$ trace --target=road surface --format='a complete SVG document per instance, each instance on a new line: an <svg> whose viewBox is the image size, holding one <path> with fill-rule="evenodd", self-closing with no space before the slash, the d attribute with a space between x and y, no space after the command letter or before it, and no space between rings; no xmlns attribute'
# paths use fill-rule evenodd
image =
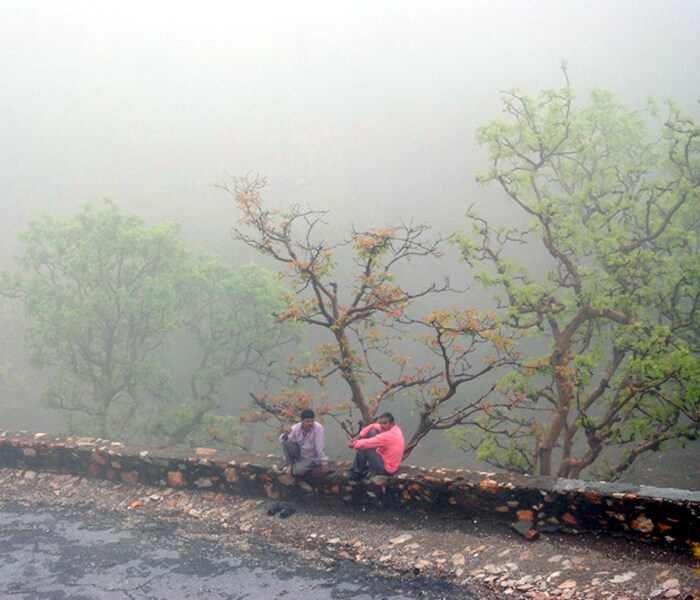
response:
<svg viewBox="0 0 700 600"><path fill-rule="evenodd" d="M115 516L105 514L101 521L79 513L61 514L55 507L32 511L26 508L6 506L0 510L0 598L27 599L115 600L150 599L293 599L318 600L324 599L399 600L411 598L474 598L451 586L419 581L403 582L370 578L367 570L359 566L346 564L326 571L293 569L277 554L261 545L242 556L235 556L211 543L183 538L172 527L161 524L143 524L137 529L127 529Z"/></svg>

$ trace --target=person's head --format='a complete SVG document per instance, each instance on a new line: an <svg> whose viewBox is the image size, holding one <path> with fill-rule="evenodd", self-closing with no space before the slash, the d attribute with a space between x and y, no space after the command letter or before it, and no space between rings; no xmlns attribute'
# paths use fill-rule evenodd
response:
<svg viewBox="0 0 700 600"><path fill-rule="evenodd" d="M380 426L382 431L388 431L393 427L395 423L393 415L387 412L378 417L377 421Z"/></svg>
<svg viewBox="0 0 700 600"><path fill-rule="evenodd" d="M302 427L307 430L313 427L314 422L315 418L315 414L313 410L309 409L304 409L300 414L301 419Z"/></svg>

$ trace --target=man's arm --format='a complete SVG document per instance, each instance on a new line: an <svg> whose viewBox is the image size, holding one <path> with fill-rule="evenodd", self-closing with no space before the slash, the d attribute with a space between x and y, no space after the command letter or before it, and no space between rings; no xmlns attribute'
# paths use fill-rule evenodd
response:
<svg viewBox="0 0 700 600"><path fill-rule="evenodd" d="M360 438L360 434L357 435L349 439L347 443L348 447L354 447L355 442L359 440Z"/></svg>
<svg viewBox="0 0 700 600"><path fill-rule="evenodd" d="M363 438L354 442L354 448L357 450L375 448L386 445L387 441L390 436L386 433L382 432L374 436L369 438Z"/></svg>
<svg viewBox="0 0 700 600"><path fill-rule="evenodd" d="M347 447L354 448L356 442L360 439L361 439L362 431L360 431L357 435L349 439L347 443Z"/></svg>
<svg viewBox="0 0 700 600"><path fill-rule="evenodd" d="M282 444L286 443L288 440L292 432L292 427L290 426L289 428L283 429L281 434L278 439L278 441Z"/></svg>
<svg viewBox="0 0 700 600"><path fill-rule="evenodd" d="M371 430L379 428L376 424L370 424L362 429L359 433L348 441L347 445L348 447L360 449L356 447L357 442L363 440Z"/></svg>
<svg viewBox="0 0 700 600"><path fill-rule="evenodd" d="M328 456L324 453L325 434L323 426L319 425L315 433L315 441L316 457L321 463L322 467L327 467L328 463Z"/></svg>

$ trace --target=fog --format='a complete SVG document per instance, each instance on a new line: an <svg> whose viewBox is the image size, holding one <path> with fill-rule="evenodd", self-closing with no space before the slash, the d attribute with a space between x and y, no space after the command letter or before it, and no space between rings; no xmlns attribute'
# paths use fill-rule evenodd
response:
<svg viewBox="0 0 700 600"><path fill-rule="evenodd" d="M2 134L0 206L1 268L10 268L19 249L16 237L44 209L68 217L85 203L108 197L151 222L180 221L187 241L209 247L236 263L256 257L230 237L237 218L231 198L212 186L226 174L254 173L269 178L268 195L279 207L298 202L331 211L328 219L340 232L350 224L379 226L402 219L429 220L444 235L463 225L466 207L476 201L487 216L506 218L496 192L477 188L473 176L486 160L474 140L475 129L500 115L499 91L517 87L530 94L564 83L559 65L566 59L572 84L581 99L593 86L608 89L630 106L642 107L647 98L672 99L697 117L700 94L700 3L693 1L526 1L238 2L42 2L0 2L0 130ZM22 356L14 332L0 353L0 363Z"/></svg>
<svg viewBox="0 0 700 600"><path fill-rule="evenodd" d="M4 2L0 7L0 71L3 75L2 112L2 239L11 240L26 221L43 208L68 212L88 201L108 196L151 219L175 219L185 222L187 235L230 249L229 228L235 216L222 194L209 186L224 174L259 173L269 178L271 192L284 203L300 201L332 210L334 220L361 220L372 224L394 220L397 214L428 217L439 226L451 227L478 193L472 181L484 157L474 143L474 130L499 114L499 90L519 87L530 93L563 83L559 67L563 58L569 61L572 83L580 96L593 86L607 88L632 106L641 106L647 97L673 98L690 111L700 95L700 6L695 2L457 2L257 3L69 2Z"/></svg>

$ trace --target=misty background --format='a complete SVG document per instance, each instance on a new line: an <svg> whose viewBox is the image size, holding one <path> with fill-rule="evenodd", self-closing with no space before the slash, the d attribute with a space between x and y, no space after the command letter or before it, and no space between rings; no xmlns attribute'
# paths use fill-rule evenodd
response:
<svg viewBox="0 0 700 600"><path fill-rule="evenodd" d="M150 222L179 221L186 241L215 251L236 265L261 258L230 237L238 216L231 198L211 185L226 175L260 174L269 180L266 198L281 208L296 203L330 211L328 222L338 238L351 226L375 227L404 220L429 221L444 236L466 225L463 214L472 202L488 218L508 219L505 201L496 189L480 189L473 176L486 162L474 139L475 129L500 115L499 91L516 87L531 95L563 84L560 62L567 60L573 89L582 100L593 87L608 89L628 106L642 108L647 98L672 99L697 118L700 113L700 3L693 1L589 1L378 2L228 2L0 2L0 133L0 171L3 183L0 189L0 268L13 270L19 233L44 210L68 218L86 203L108 197ZM0 402L0 427L42 429L61 426L60 415L38 407L42 378L30 369L23 353L18 309L0 304L0 365L9 365L17 384ZM443 455L444 444L435 433L409 460L419 464L462 464L468 457ZM458 286L468 279L467 266L450 256L442 268Z"/></svg>

